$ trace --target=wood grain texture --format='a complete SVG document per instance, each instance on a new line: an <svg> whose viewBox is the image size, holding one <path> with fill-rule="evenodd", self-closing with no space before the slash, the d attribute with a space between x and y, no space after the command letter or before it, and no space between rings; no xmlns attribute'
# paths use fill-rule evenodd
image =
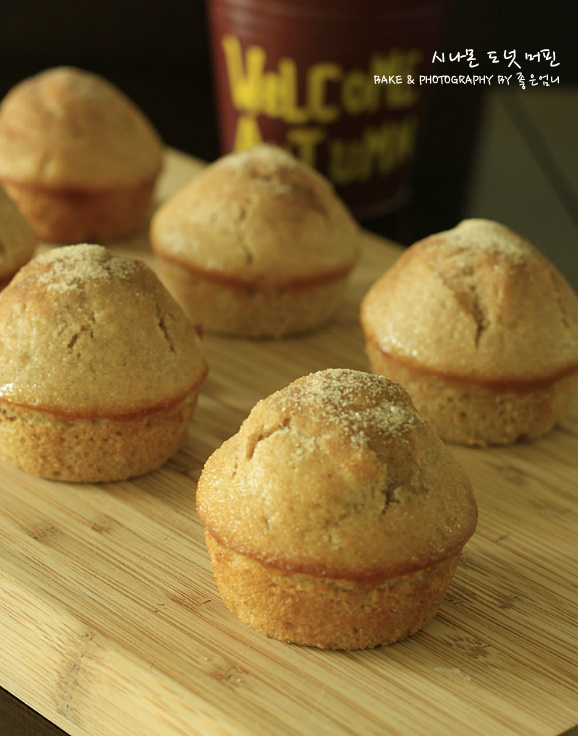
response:
<svg viewBox="0 0 578 736"><path fill-rule="evenodd" d="M549 435L532 444L489 450L449 447L473 480L480 511L479 528L466 548L444 604L430 625L406 642L368 652L327 652L287 645L264 638L235 619L222 604L215 586L194 502L196 480L208 455L234 432L256 401L301 375L327 367L368 368L357 314L362 295L401 252L394 245L367 235L363 257L336 318L322 330L300 338L271 343L205 337L210 370L189 435L180 452L161 469L133 481L94 485L65 484L36 478L6 464L0 464L0 684L73 736L351 735L553 736L577 723L576 588L578 405L575 401L567 419ZM163 199L197 173L201 164L170 150L158 197ZM112 247L154 262L144 233Z"/></svg>

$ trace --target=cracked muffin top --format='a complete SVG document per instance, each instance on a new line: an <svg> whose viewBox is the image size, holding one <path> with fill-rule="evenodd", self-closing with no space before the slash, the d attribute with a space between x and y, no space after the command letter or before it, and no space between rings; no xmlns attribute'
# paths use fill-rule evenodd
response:
<svg viewBox="0 0 578 736"><path fill-rule="evenodd" d="M357 261L360 247L359 227L331 185L325 178L278 147L264 143L246 152L226 155L208 167L197 177L159 208L151 223L151 241L158 257L173 260L210 278L241 283L287 284L338 278L347 274Z"/></svg>
<svg viewBox="0 0 578 736"><path fill-rule="evenodd" d="M395 264L369 290L362 303L360 317L366 338L373 341L385 353L414 368L424 368L444 375L483 381L546 379L564 375L578 366L578 297L554 265L529 242L499 223L482 219L469 219L450 230L430 236L408 248Z"/></svg>
<svg viewBox="0 0 578 736"><path fill-rule="evenodd" d="M444 446L434 429L418 414L404 388L384 377L347 369L328 369L305 376L256 404L238 432L213 453L205 465L197 488L197 508L205 529L224 546L276 568L323 577L362 581L380 581L434 565L456 554L475 530L477 511L469 480Z"/></svg>
<svg viewBox="0 0 578 736"><path fill-rule="evenodd" d="M0 296L0 400L65 416L119 418L168 408L182 400L203 381L207 370L202 345L194 327L145 262L113 255L102 246L84 244L57 248L39 255L22 268Z"/></svg>

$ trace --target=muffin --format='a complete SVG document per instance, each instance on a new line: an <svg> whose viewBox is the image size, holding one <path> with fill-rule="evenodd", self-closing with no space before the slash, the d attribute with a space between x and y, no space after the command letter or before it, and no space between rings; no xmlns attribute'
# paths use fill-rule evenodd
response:
<svg viewBox="0 0 578 736"><path fill-rule="evenodd" d="M469 480L431 427L416 411L403 387L383 377L347 369L329 369L305 376L256 404L236 435L225 442L206 462L198 484L197 504L218 588L225 604L240 619L266 635L287 642L332 649L369 648L401 640L425 626L438 610L458 563L461 550L474 531L478 513Z"/></svg>
<svg viewBox="0 0 578 736"><path fill-rule="evenodd" d="M0 181L32 225L39 240L62 243L99 242L123 236L143 224L148 214L155 184L162 165L162 145L159 136L147 118L121 91L100 76L72 67L58 67L44 71L21 82L11 89L0 104Z"/></svg>
<svg viewBox="0 0 578 736"><path fill-rule="evenodd" d="M18 270L32 258L37 244L35 235L29 223L2 187L0 185L0 289L4 288Z"/></svg>
<svg viewBox="0 0 578 736"><path fill-rule="evenodd" d="M0 296L0 457L31 473L47 478L84 482L113 481L141 475L161 465L178 450L187 430L207 368L202 345L194 327L145 262L114 256L99 245L76 245L53 249L33 259L21 269Z"/></svg>
<svg viewBox="0 0 578 736"><path fill-rule="evenodd" d="M472 218L447 231L433 235L411 246L369 290L362 303L360 317L371 369L404 385L419 412L433 424L445 441L475 446L498 445L534 439L549 431L563 416L578 384L578 297L556 268L530 243L500 223Z"/></svg>
<svg viewBox="0 0 578 736"><path fill-rule="evenodd" d="M158 259L160 276L192 319L210 331L251 338L276 338L313 329L328 320L335 310L359 254L360 234L358 226L327 180L280 148L265 143L246 152L227 155L210 166L157 210L151 222L151 244Z"/></svg>

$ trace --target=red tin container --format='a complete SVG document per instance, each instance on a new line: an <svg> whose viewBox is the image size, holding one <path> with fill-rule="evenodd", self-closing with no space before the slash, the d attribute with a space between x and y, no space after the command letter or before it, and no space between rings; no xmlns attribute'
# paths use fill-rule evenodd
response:
<svg viewBox="0 0 578 736"><path fill-rule="evenodd" d="M327 176L356 215L361 218L383 214L397 209L407 197L407 175L414 155L426 87L419 86L419 77L427 72L441 35L448 5L445 0L208 0L222 153L244 150L262 141L276 142Z"/></svg>

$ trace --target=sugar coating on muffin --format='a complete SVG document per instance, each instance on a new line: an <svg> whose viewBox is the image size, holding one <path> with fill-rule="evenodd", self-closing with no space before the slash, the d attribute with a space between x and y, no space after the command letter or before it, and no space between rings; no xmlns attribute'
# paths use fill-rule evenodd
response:
<svg viewBox="0 0 578 736"><path fill-rule="evenodd" d="M214 452L205 465L197 488L197 504L219 590L226 605L242 620L267 635L285 641L327 648L366 648L397 641L423 627L434 616L446 592L463 547L475 529L477 513L470 482L427 422L416 412L406 391L384 377L343 369L331 369L306 376L257 403L237 433Z"/></svg>
<svg viewBox="0 0 578 736"><path fill-rule="evenodd" d="M151 222L151 243L158 259L160 275L194 321L202 323L208 330L248 337L278 337L311 329L325 322L334 312L360 252L360 234L358 225L326 179L278 147L264 144L242 153L228 154L210 166L158 209Z"/></svg>
<svg viewBox="0 0 578 736"><path fill-rule="evenodd" d="M370 289L361 304L360 317L372 370L391 377L406 387L420 412L434 424L443 439L459 443L477 445L502 444L539 437L562 418L578 383L578 297L560 273L534 246L502 224L482 219L463 220L456 228L430 236L410 247Z"/></svg>
<svg viewBox="0 0 578 736"><path fill-rule="evenodd" d="M6 192L0 185L0 288L4 287L18 270L32 258L37 244L36 238L32 227Z"/></svg>
<svg viewBox="0 0 578 736"><path fill-rule="evenodd" d="M119 89L101 76L73 67L58 67L46 70L24 80L11 89L0 104L0 180L33 226L39 239L54 242L92 242L121 237L143 224L150 208L155 183L162 166L162 142L153 125L139 108Z"/></svg>
<svg viewBox="0 0 578 736"><path fill-rule="evenodd" d="M0 456L26 470L45 477L84 481L116 480L145 473L163 463L177 451L187 431L207 369L204 349L194 327L146 263L114 255L101 246L88 244L56 248L36 257L20 270L0 297Z"/></svg>

